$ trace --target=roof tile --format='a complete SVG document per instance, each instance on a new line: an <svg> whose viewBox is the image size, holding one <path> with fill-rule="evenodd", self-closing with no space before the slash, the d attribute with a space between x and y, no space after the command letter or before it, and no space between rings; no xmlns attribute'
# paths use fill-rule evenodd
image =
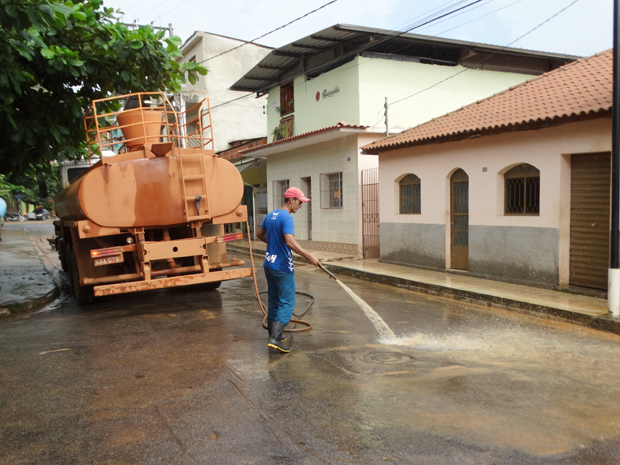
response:
<svg viewBox="0 0 620 465"><path fill-rule="evenodd" d="M574 62L509 88L501 92L463 107L398 134L375 142L362 148L367 153L376 153L412 145L421 145L466 137L497 128L507 130L513 127L533 122L572 118L577 116L609 111L612 105L613 63L613 48L604 52Z"/></svg>

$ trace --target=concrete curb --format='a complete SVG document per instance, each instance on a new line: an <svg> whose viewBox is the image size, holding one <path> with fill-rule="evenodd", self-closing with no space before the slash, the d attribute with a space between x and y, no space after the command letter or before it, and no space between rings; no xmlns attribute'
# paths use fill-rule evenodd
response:
<svg viewBox="0 0 620 465"><path fill-rule="evenodd" d="M497 296L489 295L467 290L448 288L442 286L352 269L340 266L332 262L324 266L334 273L368 281L402 288L431 295L450 298L450 299L480 305L485 307L502 309L543 318L574 323L590 328L620 335L620 321L609 316L592 316L563 310L552 307L538 305Z"/></svg>
<svg viewBox="0 0 620 465"><path fill-rule="evenodd" d="M36 298L24 303L9 303L7 307L0 308L0 319L6 318L14 316L19 316L35 312L43 308L58 298L61 294L60 290L56 287L51 291L41 297Z"/></svg>

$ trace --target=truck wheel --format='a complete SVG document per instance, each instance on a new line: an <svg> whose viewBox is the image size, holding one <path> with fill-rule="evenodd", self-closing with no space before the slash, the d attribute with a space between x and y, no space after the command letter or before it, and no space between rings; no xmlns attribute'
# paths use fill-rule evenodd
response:
<svg viewBox="0 0 620 465"><path fill-rule="evenodd" d="M67 249L69 246L65 246L65 254L62 254L60 242L61 242L61 239L57 238L56 239L55 247L59 256L59 260L61 265L62 270L68 273L69 271L69 266L66 253L67 253Z"/></svg>
<svg viewBox="0 0 620 465"><path fill-rule="evenodd" d="M69 270L71 278L71 283L74 297L78 304L79 305L87 305L93 303L95 299L93 287L91 286L80 286L77 260L72 246L67 246L67 260L69 264Z"/></svg>

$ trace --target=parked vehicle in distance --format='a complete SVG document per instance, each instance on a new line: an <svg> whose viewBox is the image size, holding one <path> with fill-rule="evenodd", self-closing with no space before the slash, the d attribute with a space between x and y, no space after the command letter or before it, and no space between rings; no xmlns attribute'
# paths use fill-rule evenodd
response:
<svg viewBox="0 0 620 465"><path fill-rule="evenodd" d="M16 221L25 221L25 216L21 213L23 212L19 212L17 213L6 213L5 218L6 221L11 221L9 222Z"/></svg>
<svg viewBox="0 0 620 465"><path fill-rule="evenodd" d="M43 220L50 219L51 215L49 211L44 208L36 208L34 211L36 221L37 220Z"/></svg>

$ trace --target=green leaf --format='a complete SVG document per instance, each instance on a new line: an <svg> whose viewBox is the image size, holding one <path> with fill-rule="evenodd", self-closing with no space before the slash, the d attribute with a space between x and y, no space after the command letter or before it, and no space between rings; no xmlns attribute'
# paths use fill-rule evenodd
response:
<svg viewBox="0 0 620 465"><path fill-rule="evenodd" d="M53 3L50 5L53 10L66 16L71 15L74 13L73 8L72 8L61 3Z"/></svg>
<svg viewBox="0 0 620 465"><path fill-rule="evenodd" d="M54 51L53 51L48 48L45 48L41 50L41 55L45 58L49 59L53 59L55 56L55 55Z"/></svg>
<svg viewBox="0 0 620 465"><path fill-rule="evenodd" d="M38 5L37 8L41 11L49 16L53 17L53 9L48 5Z"/></svg>
<svg viewBox="0 0 620 465"><path fill-rule="evenodd" d="M178 36L174 35L176 36L172 36L167 39L167 42L171 43L176 46L179 47L182 45L182 39Z"/></svg>
<svg viewBox="0 0 620 465"><path fill-rule="evenodd" d="M140 40L131 40L129 43L130 47L133 49L141 49L144 45L142 41Z"/></svg>

